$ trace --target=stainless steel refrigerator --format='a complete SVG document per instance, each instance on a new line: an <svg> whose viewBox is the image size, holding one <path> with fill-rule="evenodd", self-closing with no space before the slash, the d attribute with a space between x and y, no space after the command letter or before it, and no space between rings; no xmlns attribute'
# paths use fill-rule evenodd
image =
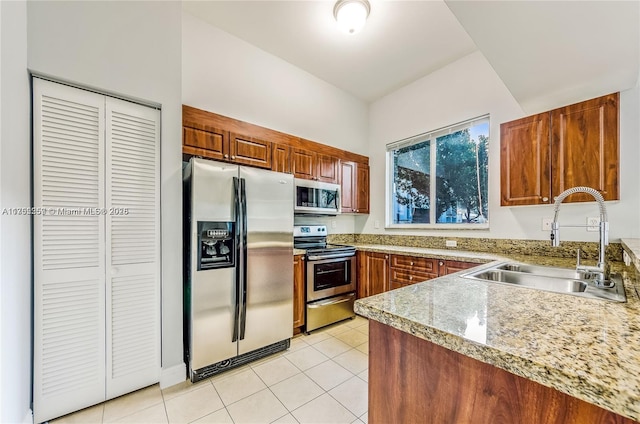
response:
<svg viewBox="0 0 640 424"><path fill-rule="evenodd" d="M194 382L275 352L288 348L293 330L293 226L294 187L292 175L222 163L204 159L192 158L183 170L184 191L185 303L185 359L189 368L189 378Z"/></svg>

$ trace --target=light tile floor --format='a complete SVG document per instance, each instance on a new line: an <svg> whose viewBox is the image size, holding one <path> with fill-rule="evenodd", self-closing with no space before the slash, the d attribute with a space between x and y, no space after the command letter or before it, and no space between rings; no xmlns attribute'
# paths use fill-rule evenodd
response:
<svg viewBox="0 0 640 424"><path fill-rule="evenodd" d="M51 424L84 423L302 423L367 423L368 359L368 321L360 316L314 332L310 335L300 335L293 338L290 349L244 366L194 384L187 381L160 391L158 384L54 420Z"/></svg>

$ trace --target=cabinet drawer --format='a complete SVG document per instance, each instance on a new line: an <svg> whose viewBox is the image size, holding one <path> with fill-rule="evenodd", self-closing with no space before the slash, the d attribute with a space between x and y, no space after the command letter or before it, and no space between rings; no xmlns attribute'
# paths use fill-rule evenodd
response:
<svg viewBox="0 0 640 424"><path fill-rule="evenodd" d="M417 257L401 255L391 255L391 261L390 266L393 268L401 268L423 273L437 275L438 273L437 260L430 258Z"/></svg>
<svg viewBox="0 0 640 424"><path fill-rule="evenodd" d="M438 275L434 273L416 272L418 271L412 270L395 268L391 267L390 270L390 287L392 288L396 285L408 285L425 281L437 277Z"/></svg>
<svg viewBox="0 0 640 424"><path fill-rule="evenodd" d="M439 275L445 275L450 274L467 269L475 267L482 264L459 261L449 260L440 260L438 264L439 266Z"/></svg>

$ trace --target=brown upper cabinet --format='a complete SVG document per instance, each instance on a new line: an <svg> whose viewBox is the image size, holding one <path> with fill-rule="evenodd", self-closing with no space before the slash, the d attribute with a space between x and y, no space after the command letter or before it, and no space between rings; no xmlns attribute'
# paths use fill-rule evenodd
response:
<svg viewBox="0 0 640 424"><path fill-rule="evenodd" d="M272 165L272 142L261 140L256 138L230 133L230 159L235 163L254 166L262 168L271 169Z"/></svg>
<svg viewBox="0 0 640 424"><path fill-rule="evenodd" d="M334 183L339 183L339 167L340 161L338 158L325 154L319 153L317 155L316 180L325 182Z"/></svg>
<svg viewBox="0 0 640 424"><path fill-rule="evenodd" d="M229 132L215 128L209 127L205 129L195 128L183 126L183 152L194 155L206 157L219 160L226 160L229 156Z"/></svg>
<svg viewBox="0 0 640 424"><path fill-rule="evenodd" d="M344 213L358 213L369 214L369 165L350 161L341 161L341 193L342 197L341 202L341 211Z"/></svg>
<svg viewBox="0 0 640 424"><path fill-rule="evenodd" d="M369 213L369 174L368 157L312 141L192 107L183 104L183 160L196 156L273 170L278 172L291 173L297 178L307 179L343 185L343 190L349 193L348 200L343 200L343 212ZM342 182L341 163L350 163L353 167L349 176L349 181Z"/></svg>
<svg viewBox="0 0 640 424"><path fill-rule="evenodd" d="M316 153L312 151L302 149L294 148L292 152L292 172L296 178L311 179L311 180L315 178L316 168Z"/></svg>
<svg viewBox="0 0 640 424"><path fill-rule="evenodd" d="M286 145L278 144L274 143L272 146L272 170L276 172L292 173L291 168L291 148Z"/></svg>
<svg viewBox="0 0 640 424"><path fill-rule="evenodd" d="M251 137L244 136L215 128L210 127L198 128L183 126L183 152L212 159L224 161L230 161L235 163L270 169L272 160L272 146L270 142L261 140Z"/></svg>
<svg viewBox="0 0 640 424"><path fill-rule="evenodd" d="M619 92L561 108L501 124L501 206L548 204L554 203L554 197L569 188L577 186L593 187L600 192L605 200L619 200ZM565 202L591 201L593 197L579 193L568 197Z"/></svg>
<svg viewBox="0 0 640 424"><path fill-rule="evenodd" d="M300 178L331 183L339 183L339 166L340 160L335 157L314 151L304 149L294 148L292 163L293 173L296 178Z"/></svg>

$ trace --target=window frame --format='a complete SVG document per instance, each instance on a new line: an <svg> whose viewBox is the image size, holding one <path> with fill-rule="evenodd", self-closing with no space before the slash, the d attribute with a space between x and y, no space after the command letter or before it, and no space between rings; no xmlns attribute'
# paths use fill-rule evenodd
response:
<svg viewBox="0 0 640 424"><path fill-rule="evenodd" d="M430 141L430 173L436 174L436 154L437 145L435 141L439 137L460 131L485 122L488 124L488 131L489 145L491 141L491 127L490 114L486 114L451 125L386 144L385 162L386 166L385 203L385 229L436 229L449 230L453 229L476 230L488 230L490 226L490 219L485 223L438 223L434 222L426 223L393 223L393 178L394 172L393 151L405 147L424 142ZM436 179L429 183L429 199L436 199ZM487 207L489 207L489 193L490 169L488 165L487 174ZM430 217L435 215L435 210L430 207ZM491 216L488 211L486 215Z"/></svg>

